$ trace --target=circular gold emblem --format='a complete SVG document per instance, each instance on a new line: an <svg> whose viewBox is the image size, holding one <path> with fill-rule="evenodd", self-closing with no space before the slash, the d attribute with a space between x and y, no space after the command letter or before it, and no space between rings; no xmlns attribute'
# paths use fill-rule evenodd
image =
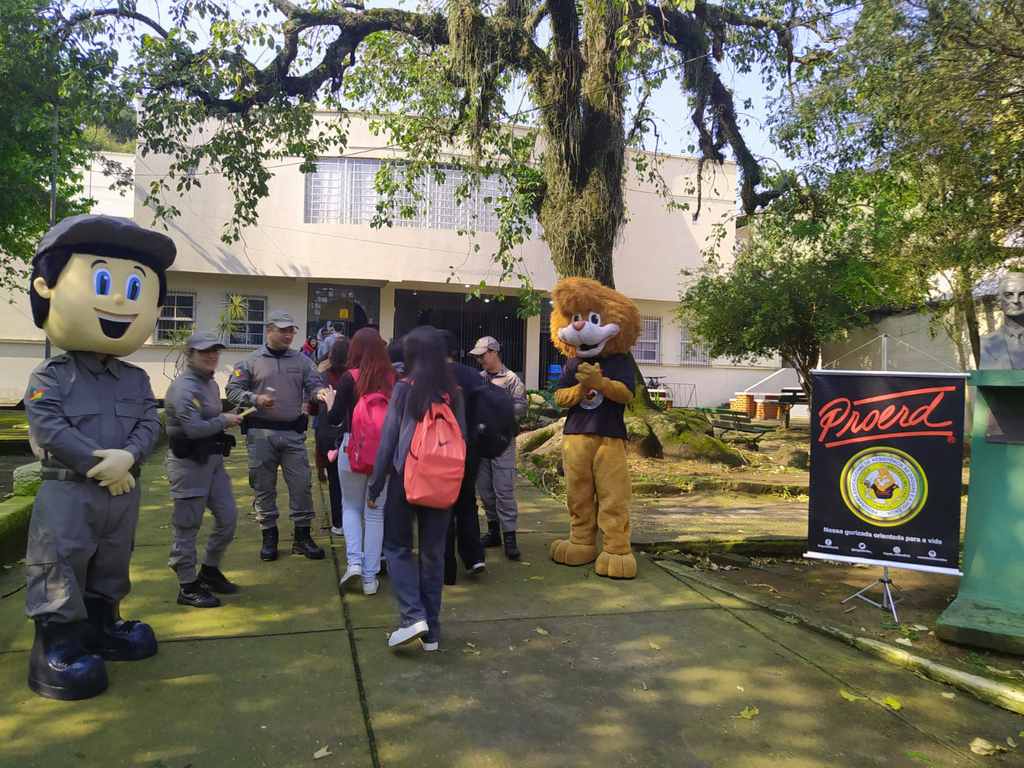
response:
<svg viewBox="0 0 1024 768"><path fill-rule="evenodd" d="M841 491L846 505L861 520L877 526L895 526L905 523L917 515L925 504L928 493L927 479L919 464L908 454L892 447L875 447L859 452L848 461L841 474Z"/></svg>

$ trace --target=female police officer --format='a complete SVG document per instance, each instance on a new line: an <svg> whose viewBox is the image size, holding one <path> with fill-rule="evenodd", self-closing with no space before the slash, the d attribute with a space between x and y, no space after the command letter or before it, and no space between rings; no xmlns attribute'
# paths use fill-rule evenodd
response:
<svg viewBox="0 0 1024 768"><path fill-rule="evenodd" d="M237 521L237 509L229 477L222 460L236 441L223 430L239 425L241 417L233 413L222 413L220 389L212 376L219 362L222 345L213 333L197 332L189 338L186 346L187 368L170 384L165 399L166 426L171 446L166 459L166 468L174 505L172 520L174 531L168 564L177 573L180 589L177 600L178 604L204 608L220 606L220 600L209 592L234 593L238 588L219 571L220 560L233 539ZM202 565L198 572L196 540L206 507L211 510L215 523L208 539Z"/></svg>

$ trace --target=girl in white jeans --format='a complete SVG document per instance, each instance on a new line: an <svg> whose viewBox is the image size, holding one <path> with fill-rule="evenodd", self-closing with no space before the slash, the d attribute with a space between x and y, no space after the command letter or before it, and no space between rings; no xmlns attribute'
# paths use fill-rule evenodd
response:
<svg viewBox="0 0 1024 768"><path fill-rule="evenodd" d="M342 528L345 536L347 568L341 580L342 585L360 579L364 594L371 595L378 591L377 575L380 569L383 535L383 504L375 509L366 505L369 475L352 471L348 452L353 412L360 398L375 393L389 397L394 383L395 373L388 356L385 342L375 329L365 328L355 332L348 352L349 370L340 380L331 403L328 418L332 424L345 426L346 433L338 457L337 467L342 494Z"/></svg>

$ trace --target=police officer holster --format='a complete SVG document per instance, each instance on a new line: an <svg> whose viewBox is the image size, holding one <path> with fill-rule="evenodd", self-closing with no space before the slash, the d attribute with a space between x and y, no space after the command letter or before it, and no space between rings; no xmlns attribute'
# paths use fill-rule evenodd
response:
<svg viewBox="0 0 1024 768"><path fill-rule="evenodd" d="M170 437L169 443L172 454L179 459L191 459L201 466L205 464L211 455L229 456L232 448L236 446L236 440L233 435L222 432L214 436L198 439L191 439L182 433L178 433Z"/></svg>

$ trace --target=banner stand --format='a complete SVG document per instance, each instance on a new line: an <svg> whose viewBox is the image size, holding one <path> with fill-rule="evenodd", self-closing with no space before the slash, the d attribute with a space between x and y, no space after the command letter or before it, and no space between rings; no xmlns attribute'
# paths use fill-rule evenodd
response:
<svg viewBox="0 0 1024 768"><path fill-rule="evenodd" d="M900 624L895 605L909 599L906 593L901 589L889 578L887 566L883 566L883 573L881 577L871 584L841 601L841 604L845 604L853 599L858 598L881 609L891 611L895 623ZM879 584L882 584L883 599L881 603L874 601L864 594ZM898 592L900 597L894 599L892 590Z"/></svg>

